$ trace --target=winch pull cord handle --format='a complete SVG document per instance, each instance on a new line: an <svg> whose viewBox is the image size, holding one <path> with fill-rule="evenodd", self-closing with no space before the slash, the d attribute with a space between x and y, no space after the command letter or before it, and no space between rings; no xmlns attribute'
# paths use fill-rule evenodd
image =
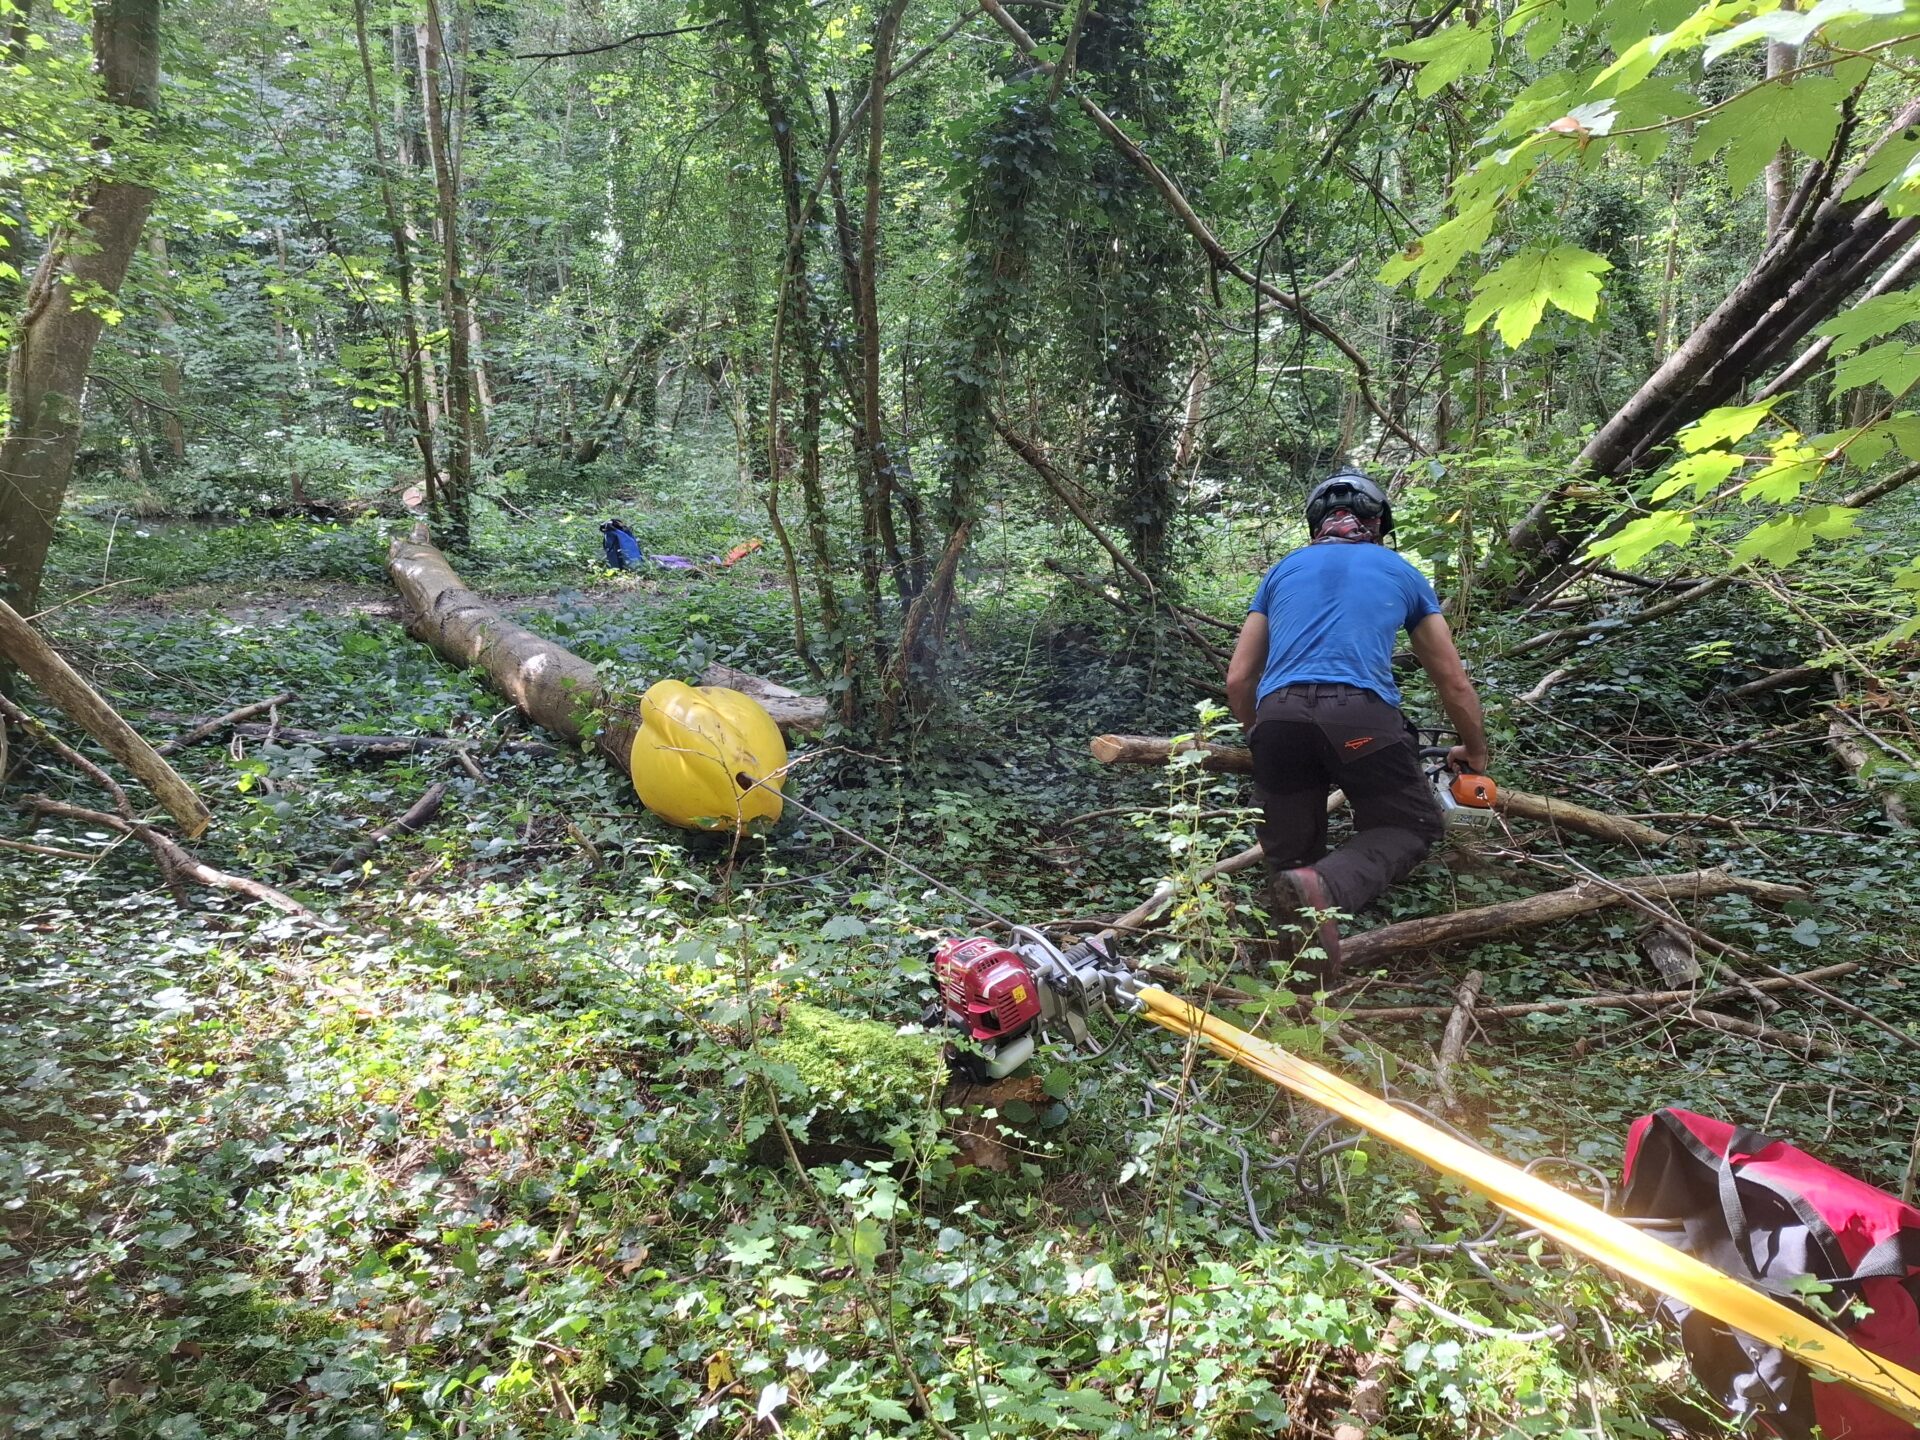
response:
<svg viewBox="0 0 1920 1440"><path fill-rule="evenodd" d="M1338 1076L1242 1030L1155 986L1138 986L1131 993L1144 1017L1176 1034L1196 1040L1227 1059L1374 1134L1494 1202L1512 1216L1609 1269L1786 1351L1818 1372L1841 1381L1888 1410L1920 1423L1920 1375L1866 1351L1842 1334L1678 1250L1640 1233L1622 1220L1425 1121L1396 1108Z"/></svg>

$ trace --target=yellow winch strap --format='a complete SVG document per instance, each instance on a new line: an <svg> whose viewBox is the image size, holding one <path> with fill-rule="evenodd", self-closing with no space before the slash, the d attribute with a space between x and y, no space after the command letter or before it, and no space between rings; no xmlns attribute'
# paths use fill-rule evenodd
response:
<svg viewBox="0 0 1920 1440"><path fill-rule="evenodd" d="M1502 1160L1464 1142L1330 1073L1215 1017L1164 990L1147 986L1138 993L1148 1019L1176 1033L1196 1037L1226 1058L1402 1148L1494 1202L1516 1218L1615 1271L1780 1348L1909 1418L1920 1420L1920 1375L1878 1357L1794 1310Z"/></svg>

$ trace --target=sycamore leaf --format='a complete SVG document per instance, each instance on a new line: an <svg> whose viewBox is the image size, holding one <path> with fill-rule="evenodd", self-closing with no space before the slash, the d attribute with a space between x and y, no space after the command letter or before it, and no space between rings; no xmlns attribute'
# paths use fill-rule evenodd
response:
<svg viewBox="0 0 1920 1440"><path fill-rule="evenodd" d="M1669 468L1667 477L1652 493L1652 501L1662 501L1691 485L1695 499L1701 499L1724 482L1745 463L1745 457L1734 453L1716 450L1686 457Z"/></svg>
<svg viewBox="0 0 1920 1440"><path fill-rule="evenodd" d="M1759 559L1779 568L1789 565L1820 539L1839 539L1852 532L1859 511L1833 506L1816 506L1802 514L1777 517L1758 526L1742 540L1733 553L1732 562L1736 567Z"/></svg>
<svg viewBox="0 0 1920 1440"><path fill-rule="evenodd" d="M1920 380L1920 345L1888 340L1843 361L1836 367L1833 385L1836 394L1878 383L1895 396L1901 395Z"/></svg>
<svg viewBox="0 0 1920 1440"><path fill-rule="evenodd" d="M1604 257L1578 247L1561 245L1551 249L1533 248L1520 252L1482 279L1465 317L1466 332L1475 333L1497 312L1499 334L1509 347L1519 347L1535 329L1549 304L1586 321L1594 318L1601 290L1599 275L1613 268Z"/></svg>
<svg viewBox="0 0 1920 1440"><path fill-rule="evenodd" d="M1896 446L1911 460L1920 459L1920 415L1904 414L1894 416L1863 431L1846 446L1847 461L1862 469L1871 468L1887 455L1888 451Z"/></svg>
<svg viewBox="0 0 1920 1440"><path fill-rule="evenodd" d="M1746 437L1765 419L1776 401L1771 399L1744 406L1719 407L1710 411L1678 434L1681 444L1690 453L1698 453L1719 444L1736 442Z"/></svg>
<svg viewBox="0 0 1920 1440"><path fill-rule="evenodd" d="M1452 25L1417 40L1386 50L1387 56L1421 65L1415 86L1417 96L1422 99L1429 98L1449 84L1470 74L1476 74L1490 66L1493 55L1493 36L1491 30L1482 30L1470 23Z"/></svg>
<svg viewBox="0 0 1920 1440"><path fill-rule="evenodd" d="M1897 136L1879 149L1863 167L1859 175L1844 193L1842 201L1852 201L1878 192L1891 183L1906 177L1920 155L1920 131L1910 131Z"/></svg>
<svg viewBox="0 0 1920 1440"><path fill-rule="evenodd" d="M1486 241L1496 216L1498 203L1497 197L1463 211L1413 242L1405 251L1387 261L1377 276L1383 284L1394 285L1411 275L1417 275L1415 290L1419 298L1426 299L1469 253L1476 252Z"/></svg>
<svg viewBox="0 0 1920 1440"><path fill-rule="evenodd" d="M1668 545L1682 546L1693 536L1695 521L1682 510L1661 510L1634 520L1613 534L1593 543L1588 550L1588 559L1611 558L1615 567L1631 570L1656 550Z"/></svg>
<svg viewBox="0 0 1920 1440"><path fill-rule="evenodd" d="M1785 143L1813 159L1824 159L1840 122L1847 87L1836 77L1806 75L1791 83L1765 83L1733 99L1702 124L1694 147L1694 160L1703 161L1725 151L1728 184L1737 194L1752 183Z"/></svg>
<svg viewBox="0 0 1920 1440"><path fill-rule="evenodd" d="M1710 65L1722 54L1750 42L1763 39L1791 46L1803 45L1814 32L1831 23L1870 17L1901 15L1905 8L1905 0L1822 0L1807 11L1797 11L1784 8L1758 16L1728 30L1708 43L1703 52L1703 62Z"/></svg>
<svg viewBox="0 0 1920 1440"><path fill-rule="evenodd" d="M1671 31L1648 36L1628 46L1615 62L1602 71L1592 85L1595 90L1606 88L1608 94L1620 95L1643 82L1661 60L1684 51L1699 43L1711 30L1718 17L1718 6L1709 3L1695 11Z"/></svg>
<svg viewBox="0 0 1920 1440"><path fill-rule="evenodd" d="M1815 333L1834 338L1833 353L1843 355L1858 348L1868 340L1878 338L1920 318L1920 291L1898 291L1865 300L1816 327Z"/></svg>
<svg viewBox="0 0 1920 1440"><path fill-rule="evenodd" d="M1817 454L1801 446L1784 447L1740 492L1741 499L1783 504L1797 499L1807 486L1818 478L1825 465Z"/></svg>

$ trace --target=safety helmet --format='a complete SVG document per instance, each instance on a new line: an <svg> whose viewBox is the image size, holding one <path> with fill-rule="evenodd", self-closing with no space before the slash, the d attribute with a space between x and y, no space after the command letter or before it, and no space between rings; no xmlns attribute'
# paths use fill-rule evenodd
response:
<svg viewBox="0 0 1920 1440"><path fill-rule="evenodd" d="M1315 533L1326 516L1335 510L1346 509L1362 520L1379 518L1381 522L1380 536L1383 540L1393 529L1392 507L1385 491L1363 472L1347 466L1322 481L1310 492L1306 507L1306 518L1309 534Z"/></svg>

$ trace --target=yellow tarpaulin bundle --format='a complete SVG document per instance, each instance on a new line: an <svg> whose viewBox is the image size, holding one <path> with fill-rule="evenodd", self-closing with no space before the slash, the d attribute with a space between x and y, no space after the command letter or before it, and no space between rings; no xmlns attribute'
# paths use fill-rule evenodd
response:
<svg viewBox="0 0 1920 1440"><path fill-rule="evenodd" d="M1920 1375L1868 1352L1841 1335L1694 1258L1642 1234L1619 1219L1395 1107L1323 1069L1225 1022L1163 990L1147 986L1138 993L1148 1019L1174 1032L1195 1037L1226 1058L1377 1135L1488 1198L1517 1219L1611 1269L1786 1351L1823 1375L1831 1375L1900 1414L1920 1421Z"/></svg>
<svg viewBox="0 0 1920 1440"><path fill-rule="evenodd" d="M781 815L787 749L777 725L759 704L739 691L713 686L697 688L669 679L652 685L641 700L642 723L630 751L630 771L635 790L648 809L681 828L758 833L771 827Z"/></svg>

